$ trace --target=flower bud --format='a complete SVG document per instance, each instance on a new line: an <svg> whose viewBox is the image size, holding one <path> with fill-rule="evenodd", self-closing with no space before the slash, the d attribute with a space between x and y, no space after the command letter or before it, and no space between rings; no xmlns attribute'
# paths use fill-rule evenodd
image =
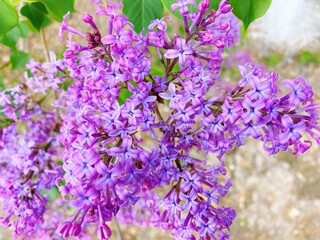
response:
<svg viewBox="0 0 320 240"><path fill-rule="evenodd" d="M219 5L218 12L221 14L225 14L231 11L232 7L231 6L228 2L229 1L224 0L222 1L221 1Z"/></svg>
<svg viewBox="0 0 320 240"><path fill-rule="evenodd" d="M61 234L65 239L69 237L70 235L70 228L72 227L72 223L68 221L66 222L65 222L61 225L59 226L58 230L59 234Z"/></svg>
<svg viewBox="0 0 320 240"><path fill-rule="evenodd" d="M210 4L209 0L204 0L200 2L198 6L198 12L202 15L207 11L210 5Z"/></svg>
<svg viewBox="0 0 320 240"><path fill-rule="evenodd" d="M180 12L182 16L187 16L189 14L189 10L187 6L184 6L180 8Z"/></svg>
<svg viewBox="0 0 320 240"><path fill-rule="evenodd" d="M89 24L93 29L97 29L97 27L93 20L92 16L88 14L84 14L82 17L82 19L84 22Z"/></svg>
<svg viewBox="0 0 320 240"><path fill-rule="evenodd" d="M214 44L217 48L224 48L225 45L223 41L219 39L215 41Z"/></svg>
<svg viewBox="0 0 320 240"><path fill-rule="evenodd" d="M70 229L70 232L71 236L75 236L75 237L79 235L81 231L81 225L78 223L74 224L73 224Z"/></svg>
<svg viewBox="0 0 320 240"><path fill-rule="evenodd" d="M100 43L101 41L101 37L97 35L97 36L94 37L94 41L97 43Z"/></svg>
<svg viewBox="0 0 320 240"><path fill-rule="evenodd" d="M82 17L82 20L86 23L90 24L94 21L93 20L92 16L88 14L84 14Z"/></svg>
<svg viewBox="0 0 320 240"><path fill-rule="evenodd" d="M66 50L63 55L64 55L65 60L66 59L69 59L73 57L74 57L74 52L71 50ZM68 191L65 195L69 193L69 188ZM62 189L64 186L60 187L59 189L59 191L61 187Z"/></svg>
<svg viewBox="0 0 320 240"><path fill-rule="evenodd" d="M102 226L101 224L98 230L98 236L99 240L105 240L109 239L112 233L111 229L106 225L104 223Z"/></svg>

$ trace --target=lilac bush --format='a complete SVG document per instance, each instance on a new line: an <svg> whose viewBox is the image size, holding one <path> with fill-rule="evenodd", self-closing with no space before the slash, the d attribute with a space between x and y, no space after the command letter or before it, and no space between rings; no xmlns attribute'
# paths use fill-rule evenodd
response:
<svg viewBox="0 0 320 240"><path fill-rule="evenodd" d="M96 17L105 18L107 29L99 28L90 14L83 14L82 21L92 29L85 33L68 24L69 13L64 17L59 34L61 41L68 34L63 59L58 60L52 51L49 62L41 63L31 60L25 75L25 83L1 92L0 103L3 122L0 129L1 165L0 191L3 210L6 214L0 221L6 226L13 226L13 236L28 239L56 239L72 237L79 239L91 239L90 228L94 227L98 239L109 239L111 235L110 222L116 218L122 223L156 227L170 231L174 239L229 239L230 226L236 215L235 209L219 204L232 185L226 169L224 154L245 144L245 140L250 137L263 142L264 150L270 155L284 150L298 156L312 146L309 135L320 145L317 109L320 105L315 103L312 87L301 76L293 80L285 79L280 82L284 88L280 89L277 75L250 63L239 66L240 75L236 85L223 88L221 73L224 51L239 41L239 24L231 12L232 8L226 0L222 0L217 10L209 10L209 0L203 0L196 7L196 2L191 0L179 0L171 6L172 11L180 12L184 20L184 32L173 36L168 33L166 24L172 24L172 19L166 17L152 21L148 28L136 34L126 16L120 13L121 3L109 3L106 8L98 1L94 1L99 7ZM189 5L195 5L196 12L190 11ZM157 60L162 70L156 72ZM214 89L219 89L214 95L210 94Z"/></svg>

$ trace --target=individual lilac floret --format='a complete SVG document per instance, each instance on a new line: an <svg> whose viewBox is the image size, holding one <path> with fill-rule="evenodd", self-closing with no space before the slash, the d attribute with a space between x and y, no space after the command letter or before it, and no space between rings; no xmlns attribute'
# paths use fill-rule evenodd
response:
<svg viewBox="0 0 320 240"><path fill-rule="evenodd" d="M164 55L167 59L171 59L178 58L180 67L182 68L184 65L186 60L186 56L192 54L193 52L193 50L191 46L186 46L186 40L177 36L175 38L174 44L175 42L175 49L168 49Z"/></svg>
<svg viewBox="0 0 320 240"><path fill-rule="evenodd" d="M196 1L194 0L177 0L177 2L172 4L171 7L172 12L175 12L176 8L179 8L180 9L180 13L183 15L187 14L189 13L188 9L188 5L190 4L194 4L192 5L196 6Z"/></svg>

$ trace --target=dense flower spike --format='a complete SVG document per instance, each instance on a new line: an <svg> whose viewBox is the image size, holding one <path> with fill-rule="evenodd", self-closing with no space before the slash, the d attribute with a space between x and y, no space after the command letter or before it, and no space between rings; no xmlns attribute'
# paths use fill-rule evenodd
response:
<svg viewBox="0 0 320 240"><path fill-rule="evenodd" d="M42 228L44 214L46 210L47 197L42 195L41 191L54 188L56 178L63 173L61 168L56 163L56 157L58 153L59 140L56 131L56 112L52 111L46 113L39 109L35 110L29 109L30 103L26 106L20 105L23 110L19 117L12 122L8 127L1 129L1 153L0 157L1 171L0 193L3 209L7 214L6 218L1 218L1 223L7 226L14 225L14 236L28 236ZM27 129L24 129L22 133L20 132L23 127L20 121L23 121ZM52 234L53 230L46 232Z"/></svg>
<svg viewBox="0 0 320 240"><path fill-rule="evenodd" d="M51 96L46 95L37 100L25 92L44 93L54 90L60 89L58 85L63 81L63 77L58 76L58 72L64 73L64 60L56 60L55 54L51 51L50 56L50 62L41 64L31 60L27 67L31 71L32 77L25 73L26 84L7 89L1 92L1 115L0 140L0 163L1 165L0 198L3 210L8 215L0 218L0 222L6 226L14 226L13 236L16 237L20 236L26 238L33 236L46 236L42 239L51 239L57 236L54 232L63 217L63 215L50 212L52 222L45 222L50 211L48 207L49 194L57 193L57 189L55 185L55 181L63 172L61 167L57 164L62 151L61 145L59 139L59 130L61 123L59 117L59 110L50 108L46 108L41 105L48 101ZM57 205L57 209L61 207Z"/></svg>
<svg viewBox="0 0 320 240"><path fill-rule="evenodd" d="M228 1L222 0L218 9L209 11L210 1L204 0L197 5L195 0L177 0L171 7L172 11L180 11L184 20L184 33L169 36L167 29L168 17L151 21L147 33L135 33L127 17L119 13L119 1L103 5L101 1L91 1L100 7L96 14L108 18L108 30L99 29L92 16L85 14L81 20L92 28L92 32L83 33L68 25L67 21L69 14L65 16L59 35L70 32L63 60L57 60L54 53L50 53L50 62L42 64L31 60L27 66L31 73L25 75L26 85L1 92L0 99L5 120L4 127L0 128L1 172L5 178L1 178L0 189L4 209L8 215L0 220L7 225L14 224L16 236L47 236L52 239L59 235L66 239L70 237L85 238L88 226L95 224L98 239L110 239L111 231L108 225L115 217L123 223L151 225L170 231L176 239L229 239L230 226L236 214L232 208L221 206L220 201L227 193L232 184L225 167L223 154L243 145L248 137L263 141L266 152L272 154L287 150L293 154L301 154L312 145L302 133L307 133L320 144L317 110L320 106L314 103L312 89L302 77L281 81L286 90L281 91L277 84L278 76L252 64L239 65L241 77L237 85L224 88L220 76L223 51L239 41L239 25L232 13ZM56 231L48 230L57 228L43 223L48 201L42 192L47 189L55 189L54 182L66 205L74 209L73 214L62 221ZM46 97L35 103L24 91L26 87L34 92L49 95L50 91L56 91L59 95L53 104L54 110L45 109L42 104ZM87 44L81 45L73 40L74 33L83 38ZM163 72L155 71L155 57L163 67ZM20 122L26 123L26 130L21 134L18 130ZM163 197L157 194L159 188L167 189ZM63 146L63 155L58 141L58 137ZM213 89L219 89L216 94L210 95ZM59 158L63 161L62 167L58 166ZM65 210L60 202L57 209ZM196 6L196 11L192 12L191 5ZM60 220L55 217L54 224ZM13 159L9 164L7 158Z"/></svg>

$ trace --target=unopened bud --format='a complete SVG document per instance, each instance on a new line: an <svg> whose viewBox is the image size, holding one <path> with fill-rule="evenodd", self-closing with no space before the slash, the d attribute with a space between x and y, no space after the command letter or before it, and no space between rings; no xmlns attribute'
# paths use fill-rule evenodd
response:
<svg viewBox="0 0 320 240"><path fill-rule="evenodd" d="M81 225L79 223L75 223L77 224L72 225L70 229L70 232L71 236L75 236L75 237L79 235L81 231Z"/></svg>
<svg viewBox="0 0 320 240"><path fill-rule="evenodd" d="M100 36L96 36L95 35L94 40L96 43L100 43L101 41L101 37Z"/></svg>
<svg viewBox="0 0 320 240"><path fill-rule="evenodd" d="M219 5L218 12L223 13L221 14L225 14L231 11L232 7L231 6L228 2L227 0L222 0L224 1L221 1Z"/></svg>
<svg viewBox="0 0 320 240"><path fill-rule="evenodd" d="M61 234L63 237L64 238L68 238L70 235L70 228L72 227L72 223L68 221L66 222L65 222L61 225L60 226L58 231L60 235Z"/></svg>
<svg viewBox="0 0 320 240"><path fill-rule="evenodd" d="M109 239L112 233L111 229L106 225L104 223L102 226L101 224L98 230L98 236L99 240L105 240Z"/></svg>
<svg viewBox="0 0 320 240"><path fill-rule="evenodd" d="M214 44L216 47L220 48L224 48L225 45L223 41L219 39L215 41Z"/></svg>
<svg viewBox="0 0 320 240"><path fill-rule="evenodd" d="M87 23L91 24L93 21L93 20L92 16L88 14L84 14L82 17L82 20L86 23Z"/></svg>

